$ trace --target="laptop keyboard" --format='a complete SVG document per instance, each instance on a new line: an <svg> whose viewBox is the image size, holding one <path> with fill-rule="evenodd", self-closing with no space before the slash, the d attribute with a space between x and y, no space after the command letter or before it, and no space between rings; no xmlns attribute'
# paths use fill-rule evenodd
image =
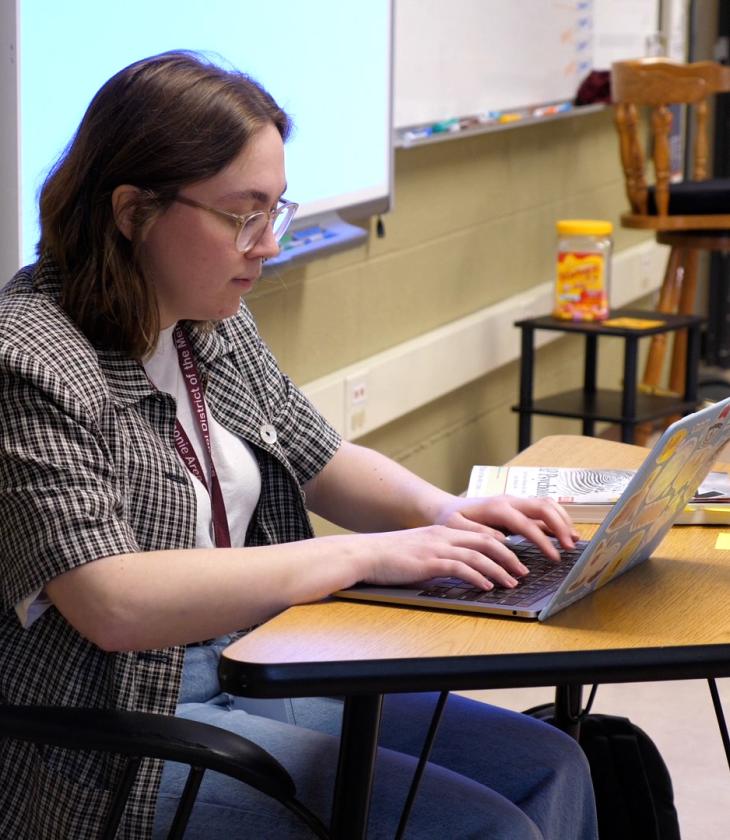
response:
<svg viewBox="0 0 730 840"><path fill-rule="evenodd" d="M486 591L474 587L457 578L436 578L429 587L417 593L422 596L442 598L451 600L472 601L509 606L518 606L528 607L555 591L560 585L587 545L587 541L578 541L574 549L566 550L556 545L562 557L559 564L546 558L537 546L529 542L510 544L510 548L530 571L529 575L519 579L516 587L511 589L495 585L494 590Z"/></svg>

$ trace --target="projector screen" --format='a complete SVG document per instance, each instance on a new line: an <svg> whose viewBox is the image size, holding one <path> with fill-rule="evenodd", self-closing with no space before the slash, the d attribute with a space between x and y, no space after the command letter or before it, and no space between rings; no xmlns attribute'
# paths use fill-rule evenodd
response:
<svg viewBox="0 0 730 840"><path fill-rule="evenodd" d="M191 49L203 52L215 62L244 71L261 83L293 119L294 129L287 146L287 198L299 202L298 224L335 211L349 209L354 218L388 210L392 181L391 80L392 0L372 0L356 5L335 0L280 0L270 3L259 0L130 0L118 4L93 0L18 0L1 4L0 30L15 34L0 74L0 154L2 158L0 189L0 249L4 283L18 266L34 260L38 236L37 197L46 174L72 137L93 94L115 72L139 58L173 49Z"/></svg>

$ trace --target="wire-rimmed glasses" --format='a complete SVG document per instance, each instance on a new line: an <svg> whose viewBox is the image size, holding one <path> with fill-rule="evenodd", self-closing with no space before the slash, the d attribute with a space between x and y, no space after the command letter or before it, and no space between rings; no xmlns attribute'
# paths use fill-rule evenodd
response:
<svg viewBox="0 0 730 840"><path fill-rule="evenodd" d="M173 200L179 203L205 210L231 221L237 226L235 246L239 252L245 254L252 249L264 235L270 224L274 239L278 243L284 235L290 224L299 206L297 203L288 201L282 199L276 208L270 211L255 211L245 215L241 215L218 209L193 199L178 194Z"/></svg>

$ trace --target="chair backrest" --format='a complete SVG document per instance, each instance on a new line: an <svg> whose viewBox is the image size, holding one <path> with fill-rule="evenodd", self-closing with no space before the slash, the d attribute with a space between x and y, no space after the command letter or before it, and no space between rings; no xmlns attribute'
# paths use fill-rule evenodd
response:
<svg viewBox="0 0 730 840"><path fill-rule="evenodd" d="M621 160L625 178L626 189L633 214L646 215L649 211L646 165L640 127L639 109L645 107L651 110L650 124L653 138L652 151L655 179L654 183L656 212L659 217L667 216L669 208L670 160L670 135L673 119L670 105L688 105L688 120L694 115L692 170L688 175L695 181L707 178L708 147L707 125L708 99L718 92L730 91L730 67L707 61L683 64L662 58L645 58L614 63L611 70L611 93L615 108L615 120L619 135Z"/></svg>

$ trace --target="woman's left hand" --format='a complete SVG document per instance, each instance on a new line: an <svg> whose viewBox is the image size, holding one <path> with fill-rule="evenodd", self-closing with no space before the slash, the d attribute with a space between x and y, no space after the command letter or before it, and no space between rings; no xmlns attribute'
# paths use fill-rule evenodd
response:
<svg viewBox="0 0 730 840"><path fill-rule="evenodd" d="M579 537L567 512L559 504L549 499L529 498L502 495L485 498L474 498L452 497L452 501L440 509L433 523L466 530L491 533L504 541L506 533L522 535L540 547L546 556L559 560L559 553L546 534L554 536L564 548L571 549Z"/></svg>

